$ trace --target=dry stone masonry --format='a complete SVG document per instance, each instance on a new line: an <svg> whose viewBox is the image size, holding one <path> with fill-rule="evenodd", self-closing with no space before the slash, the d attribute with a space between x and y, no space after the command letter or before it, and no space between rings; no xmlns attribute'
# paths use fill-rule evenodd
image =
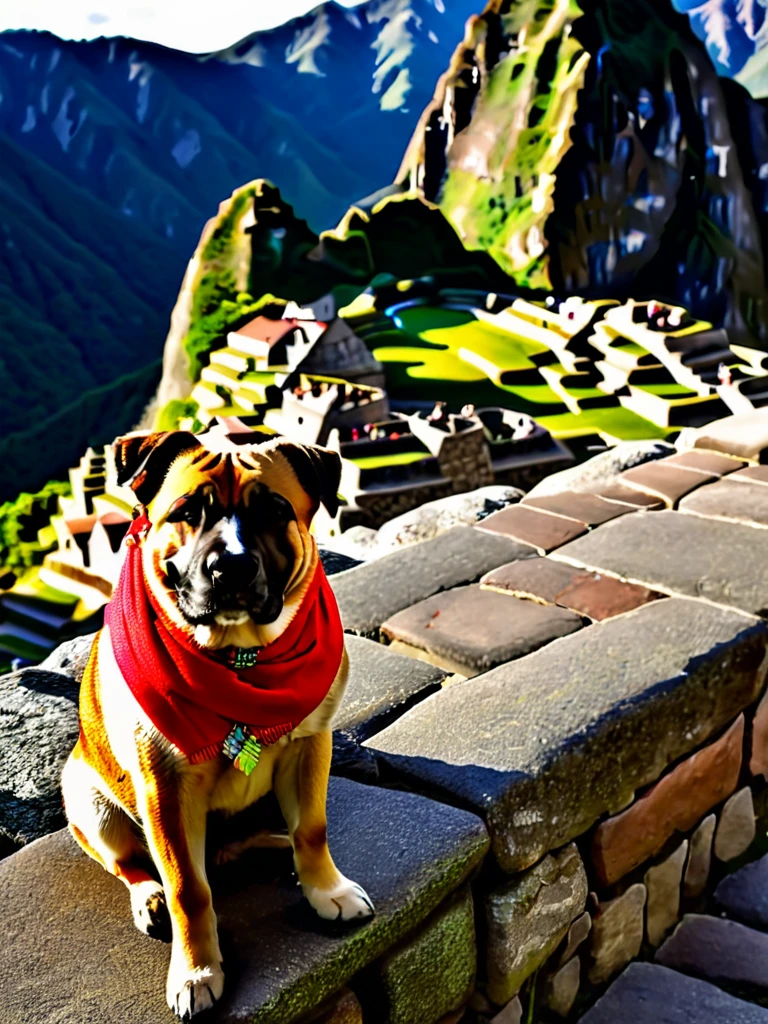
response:
<svg viewBox="0 0 768 1024"><path fill-rule="evenodd" d="M484 519L358 565L327 560L348 637L351 678L337 719L328 829L340 868L367 886L378 916L357 929L319 923L303 904L286 851L250 851L239 863L212 870L227 966L228 990L210 1020L232 1024L502 1024L576 1022L587 1024L768 1024L768 856L763 858L768 803L768 412L682 432L678 445L600 457ZM0 761L0 822L9 856L0 862L6 936L0 950L4 1024L129 1021L136 1024L171 1024L161 998L169 950L134 931L123 887L80 853L61 825L56 780L76 729L75 698L86 640L76 650L56 652L44 670L26 670L0 680L0 711L22 742Z"/></svg>

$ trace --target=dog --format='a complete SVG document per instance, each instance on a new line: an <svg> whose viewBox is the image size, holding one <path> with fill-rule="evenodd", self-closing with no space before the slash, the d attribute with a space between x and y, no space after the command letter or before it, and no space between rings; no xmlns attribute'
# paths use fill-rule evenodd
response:
<svg viewBox="0 0 768 1024"><path fill-rule="evenodd" d="M70 830L84 851L128 886L134 922L143 933L159 938L170 922L171 954L166 991L168 1006L184 1021L212 1006L222 995L224 979L216 922L205 866L206 821L209 811L239 812L273 790L285 820L302 893L321 918L348 920L370 917L374 908L362 887L340 874L329 852L326 833L326 795L331 756L330 723L343 694L347 672L342 626L309 526L321 502L335 515L341 464L336 452L276 438L262 444L236 446L222 437L178 432L133 433L117 440L114 449L119 482L133 487L139 511L126 538L127 556L102 629L95 640L81 688L79 739L63 771L62 790Z"/></svg>

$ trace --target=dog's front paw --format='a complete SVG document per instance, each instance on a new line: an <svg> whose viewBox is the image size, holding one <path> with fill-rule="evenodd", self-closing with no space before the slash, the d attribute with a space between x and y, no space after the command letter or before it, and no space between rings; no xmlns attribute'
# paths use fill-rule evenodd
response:
<svg viewBox="0 0 768 1024"><path fill-rule="evenodd" d="M183 1021L189 1021L194 1015L210 1008L218 1001L222 994L224 985L224 975L219 965L189 970L183 969L175 970L172 963L168 978L167 997L169 1008Z"/></svg>
<svg viewBox="0 0 768 1024"><path fill-rule="evenodd" d="M338 882L332 889L324 890L311 886L304 886L303 890L306 898L321 918L329 920L344 920L363 919L374 914L373 904L363 888L356 883L340 875Z"/></svg>
<svg viewBox="0 0 768 1024"><path fill-rule="evenodd" d="M170 919L163 889L159 882L152 880L141 881L130 886L131 905L134 922L138 930L151 937L166 942L171 941L171 930Z"/></svg>

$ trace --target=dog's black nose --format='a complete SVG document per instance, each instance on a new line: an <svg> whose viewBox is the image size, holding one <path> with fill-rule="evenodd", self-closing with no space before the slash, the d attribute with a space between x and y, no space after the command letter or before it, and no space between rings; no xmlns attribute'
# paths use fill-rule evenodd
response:
<svg viewBox="0 0 768 1024"><path fill-rule="evenodd" d="M249 552L237 553L224 551L219 553L214 553L207 559L206 568L215 587L220 590L234 593L246 590L255 580L258 574L259 568L257 563Z"/></svg>

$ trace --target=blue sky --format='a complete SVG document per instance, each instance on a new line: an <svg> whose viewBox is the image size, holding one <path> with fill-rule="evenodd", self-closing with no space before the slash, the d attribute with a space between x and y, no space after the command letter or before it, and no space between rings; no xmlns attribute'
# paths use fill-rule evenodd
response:
<svg viewBox="0 0 768 1024"><path fill-rule="evenodd" d="M114 0L1 0L0 5L0 30L26 28L46 29L64 38L79 39L119 35L131 36L194 52L203 52L224 48L256 30L271 28L318 5L319 0L193 0L131 0L121 3ZM361 0L337 0L344 6L354 7Z"/></svg>

